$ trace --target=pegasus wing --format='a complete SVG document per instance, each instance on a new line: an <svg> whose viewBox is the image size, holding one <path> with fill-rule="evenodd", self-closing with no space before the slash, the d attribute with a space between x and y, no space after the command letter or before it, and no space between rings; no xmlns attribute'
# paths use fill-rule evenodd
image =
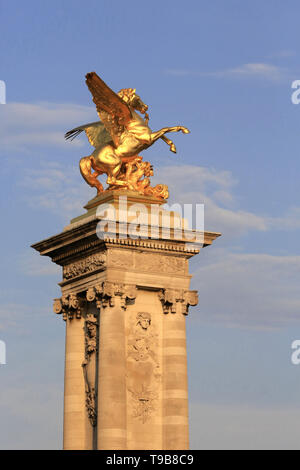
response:
<svg viewBox="0 0 300 470"><path fill-rule="evenodd" d="M104 82L94 71L86 75L86 83L92 95L99 116L115 145L118 146L119 142L119 137L128 123L132 118L130 109L126 103L112 90Z"/></svg>
<svg viewBox="0 0 300 470"><path fill-rule="evenodd" d="M84 131L85 131L88 138L90 144L96 148L106 145L112 141L110 134L107 131L103 123L98 121L97 122L89 123L75 128L69 131L65 135L65 140L72 140Z"/></svg>

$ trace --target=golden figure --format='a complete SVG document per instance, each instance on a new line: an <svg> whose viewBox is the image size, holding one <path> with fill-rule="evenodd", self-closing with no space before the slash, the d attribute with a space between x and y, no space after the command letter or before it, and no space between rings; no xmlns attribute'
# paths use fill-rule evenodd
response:
<svg viewBox="0 0 300 470"><path fill-rule="evenodd" d="M150 185L150 177L154 172L149 162L143 162L138 153L148 148L156 141L161 138L169 145L172 152L176 153L176 148L173 142L166 137L165 133L181 131L186 134L190 131L184 126L165 127L153 133L148 125L149 117L147 113L148 107L136 93L135 89L130 88L120 90L116 95L94 71L86 75L86 82L91 94L101 121L91 123L80 126L69 131L65 134L65 138L72 140L84 130L91 145L96 148L90 156L83 157L80 161L80 170L83 177L90 186L97 188L98 194L104 191L103 187L97 178L100 174L107 174L108 189L126 188L163 199L168 198L168 189L166 185L157 185L154 189ZM144 118L136 112L143 114Z"/></svg>

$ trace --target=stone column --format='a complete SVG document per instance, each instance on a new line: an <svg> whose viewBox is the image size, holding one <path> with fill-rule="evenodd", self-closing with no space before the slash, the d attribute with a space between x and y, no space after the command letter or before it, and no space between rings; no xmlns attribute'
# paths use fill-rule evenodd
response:
<svg viewBox="0 0 300 470"><path fill-rule="evenodd" d="M162 356L163 332L163 315L161 306L156 289L147 290L140 287L138 291L135 303L127 308L126 317L126 349L127 365L126 369L127 405L127 449L148 450L163 449L163 428L162 424L163 416L163 380L164 372Z"/></svg>
<svg viewBox="0 0 300 470"><path fill-rule="evenodd" d="M163 449L189 449L188 398L187 360L186 345L186 317L189 305L196 305L198 301L197 291L188 291L169 289L164 289L159 294L164 313L163 326L164 337L163 343L164 378L163 383L163 430L164 436Z"/></svg>
<svg viewBox="0 0 300 470"><path fill-rule="evenodd" d="M99 355L100 359L98 381L99 398L98 405L99 412L98 427L98 449L126 449L126 390L125 386L126 376L125 346L124 323L124 311L121 307L121 299L118 295L114 300L114 305L109 305L101 309L100 320L100 340Z"/></svg>
<svg viewBox="0 0 300 470"><path fill-rule="evenodd" d="M86 402L85 385L82 364L85 357L85 323L80 302L76 295L70 294L54 301L54 312L58 314L62 314L66 324L65 361L64 396L64 429L63 434L64 438L63 447L65 450L88 449L93 449L92 438L92 428L87 418L86 409Z"/></svg>
<svg viewBox="0 0 300 470"><path fill-rule="evenodd" d="M88 289L87 297L90 301L95 299L100 310L99 333L99 356L97 380L98 385L97 418L97 449L101 450L118 449L127 449L127 424L126 379L126 356L125 345L126 341L125 322L125 312L128 300L134 301L136 295L135 286L126 286L121 283L115 283L107 281Z"/></svg>

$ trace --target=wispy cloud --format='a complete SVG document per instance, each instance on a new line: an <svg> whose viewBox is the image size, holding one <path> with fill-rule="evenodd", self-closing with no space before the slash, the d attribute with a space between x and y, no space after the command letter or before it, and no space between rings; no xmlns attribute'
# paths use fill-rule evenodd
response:
<svg viewBox="0 0 300 470"><path fill-rule="evenodd" d="M40 103L35 104L17 103L9 103L0 107L0 137L1 149L18 150L40 146L44 147L62 147L66 149L68 145L64 140L64 134L69 128L92 121L97 120L97 116L93 107L70 104ZM73 141L75 145L79 146L83 145L81 139Z"/></svg>
<svg viewBox="0 0 300 470"><path fill-rule="evenodd" d="M0 331L4 331L8 330L13 329L19 333L25 334L23 333L28 332L27 322L33 320L31 319L39 318L42 313L48 314L48 308L47 310L43 308L25 304L13 302L9 302L5 303L0 303Z"/></svg>
<svg viewBox="0 0 300 470"><path fill-rule="evenodd" d="M286 231L295 230L300 229L300 207L290 207L284 215L276 217L267 217L266 219L268 226L270 229Z"/></svg>
<svg viewBox="0 0 300 470"><path fill-rule="evenodd" d="M288 49L284 49L286 50L280 50L269 55L268 57L271 58L284 58L282 59L293 57L296 55L296 51L294 50Z"/></svg>
<svg viewBox="0 0 300 470"><path fill-rule="evenodd" d="M193 283L201 295L201 318L224 325L251 328L270 328L279 327L292 322L300 321L300 297L299 288L300 256L273 256L265 254L233 253L229 250L233 239L237 240L241 235L251 232L265 232L278 229L293 230L300 228L300 208L292 208L281 216L276 217L266 216L245 210L239 206L235 193L237 182L230 171L223 171L191 165L158 168L153 183L169 180L172 198L170 204L177 202L184 203L205 203L205 229L223 232L223 245L228 249L221 249L216 245L206 260L206 249L201 253L202 259L201 265L194 275ZM83 182L77 168L66 168L57 164L45 165L26 171L21 184L26 187L26 199L29 204L41 207L62 217L64 222L68 216L75 216L83 212L82 204L93 196L93 191ZM27 266L32 274L42 272L44 268L33 260Z"/></svg>
<svg viewBox="0 0 300 470"><path fill-rule="evenodd" d="M57 277L61 272L61 268L57 265L51 262L50 258L42 257L37 253L30 249L18 257L18 263L19 271L23 274L31 276L51 276L53 275Z"/></svg>
<svg viewBox="0 0 300 470"><path fill-rule="evenodd" d="M238 182L229 171L219 170L192 165L183 165L181 166L163 167L157 168L156 175L152 179L153 184L168 180L171 197L170 204L178 201L182 204L189 203L205 204L205 229L215 231L221 231L226 238L236 238L251 231L265 232L272 229L283 230L296 230L300 228L300 208L296 207L290 208L284 214L276 216L261 215L244 209L238 206L235 189ZM73 217L83 212L82 206L95 195L95 191L84 182L77 167L67 166L52 162L40 164L37 168L24 170L19 185L27 189L22 198L32 207L40 207L64 218ZM185 181L189 181L188 188ZM105 177L101 180L105 183Z"/></svg>
<svg viewBox="0 0 300 470"><path fill-rule="evenodd" d="M198 71L187 69L166 69L165 72L166 74L180 77L181 76L194 76L203 77L222 78L226 77L231 78L259 78L268 80L276 82L286 78L288 73L286 69L269 63L258 62L256 63L248 63L238 66L231 68L221 70L213 71Z"/></svg>
<svg viewBox="0 0 300 470"><path fill-rule="evenodd" d="M163 167L158 169L156 173L155 182L164 181L168 181L171 197L171 202L192 203L205 204L205 229L215 231L220 231L228 238L237 237L250 231L267 231L267 220L262 216L242 209L237 206L236 198L234 192L234 188L237 182L233 176L229 171L218 171L212 168L205 168L192 165L185 165L181 166Z"/></svg>
<svg viewBox="0 0 300 470"><path fill-rule="evenodd" d="M266 450L299 449L298 428L299 428L300 410L293 407L283 406L263 407L244 405L221 405L214 403L191 403L190 407L191 423L191 449L212 450L259 450L257 449Z"/></svg>
<svg viewBox="0 0 300 470"><path fill-rule="evenodd" d="M14 382L10 379L9 383L5 382L2 384L0 394L0 410L3 424L0 429L0 449L60 449L61 445L61 432L62 426L61 419L63 412L62 408L63 398L63 386L45 379L44 384L40 378L41 376L41 371L37 373L40 380L36 382L19 373ZM44 433L40 430L45 429L45 425L47 429L47 440L44 439ZM49 364L53 364L49 360Z"/></svg>
<svg viewBox="0 0 300 470"><path fill-rule="evenodd" d="M201 294L201 304L200 315L201 321L232 327L262 329L269 329L278 328L300 322L300 293L299 288L300 256L278 256L261 253L250 254L246 253L236 253L216 248L208 254L202 251L202 263L194 274L193 283L198 289Z"/></svg>
<svg viewBox="0 0 300 470"><path fill-rule="evenodd" d="M294 207L288 208L284 213L274 216L252 212L239 207L236 195L236 187L238 182L229 171L216 170L212 168L206 168L193 165L184 165L182 166L162 167L156 170L155 182L168 181L171 197L171 201L185 203L204 203L205 207L205 229L215 231L221 231L226 238L238 237L251 231L264 232L271 230L289 231L300 229L300 207ZM188 180L188 187L186 183Z"/></svg>
<svg viewBox="0 0 300 470"><path fill-rule="evenodd" d="M83 204L93 197L95 193L83 180L77 166L72 166L57 164L59 163L41 163L38 168L24 170L22 177L18 183L23 189L23 199L31 207L38 207L57 215L61 217L65 223L68 217L74 217L83 212Z"/></svg>

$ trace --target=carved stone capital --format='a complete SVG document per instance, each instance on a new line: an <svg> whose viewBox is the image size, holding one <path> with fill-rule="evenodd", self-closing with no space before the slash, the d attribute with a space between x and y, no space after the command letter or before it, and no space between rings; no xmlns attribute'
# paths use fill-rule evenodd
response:
<svg viewBox="0 0 300 470"><path fill-rule="evenodd" d="M194 306L198 304L198 295L197 291L187 291L179 289L162 289L158 294L160 299L162 303L163 311L166 314L170 312L174 314L177 310L177 304L179 303L181 308L181 312L187 316L189 307L190 306Z"/></svg>
<svg viewBox="0 0 300 470"><path fill-rule="evenodd" d="M190 306L196 306L198 303L199 298L198 297L198 292L195 290L191 291L185 291L184 298L184 300L187 306L187 308Z"/></svg>
<svg viewBox="0 0 300 470"><path fill-rule="evenodd" d="M58 314L62 314L64 321L68 318L71 320L75 317L79 319L81 318L81 308L80 301L76 294L69 294L63 296L59 298L54 299L53 309L54 313Z"/></svg>
<svg viewBox="0 0 300 470"><path fill-rule="evenodd" d="M121 297L121 307L126 309L128 303L132 303L135 299L137 294L137 290L135 285L128 285L120 283L115 283L108 281L104 281L102 284L89 288L86 293L86 297L88 301L96 301L98 308L102 307L103 308L108 307L106 306L114 307L116 295L117 296Z"/></svg>

